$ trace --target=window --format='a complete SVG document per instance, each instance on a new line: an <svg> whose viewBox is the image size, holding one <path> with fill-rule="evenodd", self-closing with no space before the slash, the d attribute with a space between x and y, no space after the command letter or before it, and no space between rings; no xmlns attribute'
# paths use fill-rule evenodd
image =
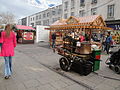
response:
<svg viewBox="0 0 120 90"><path fill-rule="evenodd" d="M39 15L39 19L41 19L41 15Z"/></svg>
<svg viewBox="0 0 120 90"><path fill-rule="evenodd" d="M62 18L58 17L58 21L59 20Z"/></svg>
<svg viewBox="0 0 120 90"><path fill-rule="evenodd" d="M97 8L92 8L91 11L91 15L96 15L97 13Z"/></svg>
<svg viewBox="0 0 120 90"><path fill-rule="evenodd" d="M85 10L81 10L80 12L79 10L79 16L81 17L85 16Z"/></svg>
<svg viewBox="0 0 120 90"><path fill-rule="evenodd" d="M41 25L41 21L39 21L35 23L37 24L35 25Z"/></svg>
<svg viewBox="0 0 120 90"><path fill-rule="evenodd" d="M49 19L46 20L46 25L49 25Z"/></svg>
<svg viewBox="0 0 120 90"><path fill-rule="evenodd" d="M65 5L65 10L64 8L65 12L68 8L68 1L64 3Z"/></svg>
<svg viewBox="0 0 120 90"><path fill-rule="evenodd" d="M36 20L38 20L38 16L36 16Z"/></svg>
<svg viewBox="0 0 120 90"><path fill-rule="evenodd" d="M47 17L51 16L50 15L49 11L47 14Z"/></svg>
<svg viewBox="0 0 120 90"><path fill-rule="evenodd" d="M53 24L56 20L57 22L57 18L53 18L52 20Z"/></svg>
<svg viewBox="0 0 120 90"><path fill-rule="evenodd" d="M92 3L90 4L94 4L97 3L97 0L92 0Z"/></svg>
<svg viewBox="0 0 120 90"><path fill-rule="evenodd" d="M32 27L34 27L34 23L31 23Z"/></svg>
<svg viewBox="0 0 120 90"><path fill-rule="evenodd" d="M31 20L32 22L32 17Z"/></svg>
<svg viewBox="0 0 120 90"><path fill-rule="evenodd" d="M52 15L55 15L55 11L52 11Z"/></svg>
<svg viewBox="0 0 120 90"><path fill-rule="evenodd" d="M44 12L43 17L44 19L46 16Z"/></svg>
<svg viewBox="0 0 120 90"><path fill-rule="evenodd" d="M108 5L107 17L110 18L110 17L114 17L114 5Z"/></svg>
<svg viewBox="0 0 120 90"><path fill-rule="evenodd" d="M85 0L80 0L80 6L85 6Z"/></svg>
<svg viewBox="0 0 120 90"><path fill-rule="evenodd" d="M34 22L34 18L33 16L33 20Z"/></svg>
<svg viewBox="0 0 120 90"><path fill-rule="evenodd" d="M74 9L75 3L75 1L73 0L71 0L71 9Z"/></svg>
<svg viewBox="0 0 120 90"><path fill-rule="evenodd" d="M71 12L71 16L74 16L74 12Z"/></svg>
<svg viewBox="0 0 120 90"><path fill-rule="evenodd" d="M43 24L45 27L46 23L46 20L43 20Z"/></svg>
<svg viewBox="0 0 120 90"><path fill-rule="evenodd" d="M61 11L63 10L59 9L58 10L58 14L61 14Z"/></svg>
<svg viewBox="0 0 120 90"><path fill-rule="evenodd" d="M64 18L67 19L67 14L64 14Z"/></svg>

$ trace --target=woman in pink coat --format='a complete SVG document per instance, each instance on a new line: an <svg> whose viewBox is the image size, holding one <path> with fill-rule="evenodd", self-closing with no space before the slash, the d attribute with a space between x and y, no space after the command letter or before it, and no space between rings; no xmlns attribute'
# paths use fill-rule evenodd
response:
<svg viewBox="0 0 120 90"><path fill-rule="evenodd" d="M16 46L16 36L14 32L12 30L12 25L8 24L9 25L6 25L5 29L1 34L1 38L0 42L2 43L1 52L1 56L3 56L5 60L5 79L7 79L11 76L12 70L12 56L14 56L14 49Z"/></svg>

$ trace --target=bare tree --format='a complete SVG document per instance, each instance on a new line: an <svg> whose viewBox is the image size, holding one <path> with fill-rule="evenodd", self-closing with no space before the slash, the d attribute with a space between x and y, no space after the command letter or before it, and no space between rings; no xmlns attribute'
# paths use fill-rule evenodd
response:
<svg viewBox="0 0 120 90"><path fill-rule="evenodd" d="M9 12L4 12L6 13L0 13L0 24L14 24L15 22L15 15Z"/></svg>

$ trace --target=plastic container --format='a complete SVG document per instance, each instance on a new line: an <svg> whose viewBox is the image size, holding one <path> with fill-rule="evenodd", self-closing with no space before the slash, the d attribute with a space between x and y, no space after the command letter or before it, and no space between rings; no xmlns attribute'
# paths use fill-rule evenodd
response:
<svg viewBox="0 0 120 90"><path fill-rule="evenodd" d="M99 50L93 50L92 55L95 59L100 59L101 57L101 50L97 49Z"/></svg>
<svg viewBox="0 0 120 90"><path fill-rule="evenodd" d="M93 72L99 70L100 68L100 60L95 60L94 63L93 68Z"/></svg>

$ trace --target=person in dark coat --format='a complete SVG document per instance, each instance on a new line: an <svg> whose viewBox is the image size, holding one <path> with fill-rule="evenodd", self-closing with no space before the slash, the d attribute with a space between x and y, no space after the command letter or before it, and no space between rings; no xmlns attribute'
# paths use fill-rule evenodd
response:
<svg viewBox="0 0 120 90"><path fill-rule="evenodd" d="M56 33L53 33L52 36L52 48L55 48L56 37Z"/></svg>

